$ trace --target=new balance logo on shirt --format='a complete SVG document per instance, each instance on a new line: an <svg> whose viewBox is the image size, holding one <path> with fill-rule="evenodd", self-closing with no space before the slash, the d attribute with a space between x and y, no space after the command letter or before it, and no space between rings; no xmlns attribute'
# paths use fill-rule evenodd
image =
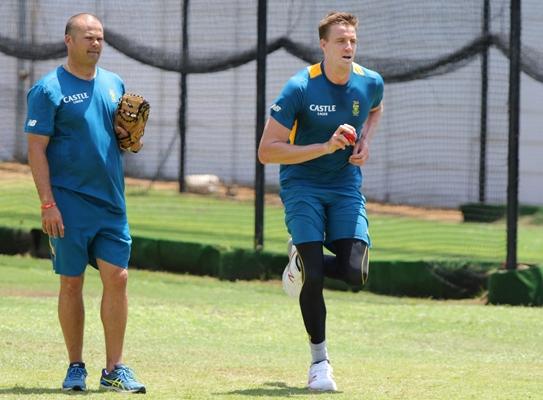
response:
<svg viewBox="0 0 543 400"><path fill-rule="evenodd" d="M278 105L277 104L273 104L270 108L274 111L276 112L280 112L282 108Z"/></svg>

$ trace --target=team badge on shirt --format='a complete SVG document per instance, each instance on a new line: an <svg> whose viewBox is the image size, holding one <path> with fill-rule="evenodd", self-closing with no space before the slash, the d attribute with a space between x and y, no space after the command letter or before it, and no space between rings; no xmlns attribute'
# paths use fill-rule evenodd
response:
<svg viewBox="0 0 543 400"><path fill-rule="evenodd" d="M114 89L109 88L109 94L112 101L112 102L117 103L119 99L119 98L114 90Z"/></svg>
<svg viewBox="0 0 543 400"><path fill-rule="evenodd" d="M357 100L353 100L352 111L352 115L355 116L359 116L360 110L359 105L359 101Z"/></svg>

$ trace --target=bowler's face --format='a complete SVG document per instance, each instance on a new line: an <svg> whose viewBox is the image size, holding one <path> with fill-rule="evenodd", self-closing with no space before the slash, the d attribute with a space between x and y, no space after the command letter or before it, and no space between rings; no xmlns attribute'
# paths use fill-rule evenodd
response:
<svg viewBox="0 0 543 400"><path fill-rule="evenodd" d="M320 46L324 53L325 62L339 66L346 66L350 67L354 59L356 50L357 40L356 30L353 26L345 24L336 24L329 27L327 38L320 40Z"/></svg>

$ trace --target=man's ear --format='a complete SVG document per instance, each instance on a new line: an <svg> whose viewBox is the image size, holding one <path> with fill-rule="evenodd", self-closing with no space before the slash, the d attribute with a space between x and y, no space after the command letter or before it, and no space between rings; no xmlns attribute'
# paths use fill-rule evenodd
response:
<svg viewBox="0 0 543 400"><path fill-rule="evenodd" d="M325 39L320 39L320 40L319 44L321 49L324 50L325 44L326 46L327 40Z"/></svg>

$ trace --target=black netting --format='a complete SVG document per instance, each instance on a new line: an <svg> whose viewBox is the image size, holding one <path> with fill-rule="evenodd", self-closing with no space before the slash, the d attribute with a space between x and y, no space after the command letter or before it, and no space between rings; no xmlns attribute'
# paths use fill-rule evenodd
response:
<svg viewBox="0 0 543 400"><path fill-rule="evenodd" d="M504 35L484 35L476 38L462 47L435 59L400 59L392 57L384 58L375 58L358 56L357 62L362 63L369 68L379 71L387 83L392 83L427 78L432 76L449 73L465 65L484 51L493 46L499 49L505 57L509 57L509 39ZM191 56L186 61L179 52L168 51L134 42L132 38L107 29L105 35L106 42L121 53L140 62L163 70L184 73L208 73L231 69L256 60L256 46L245 50L216 52L211 60L208 56ZM0 36L0 52L16 58L36 61L60 58L66 55L64 42L54 43L34 44ZM270 40L267 47L268 55L282 48L292 55L308 63L315 63L320 60L322 52L318 47L311 47L301 43L296 43L286 36ZM543 83L543 54L533 47L523 46L521 51L522 71L536 80Z"/></svg>

